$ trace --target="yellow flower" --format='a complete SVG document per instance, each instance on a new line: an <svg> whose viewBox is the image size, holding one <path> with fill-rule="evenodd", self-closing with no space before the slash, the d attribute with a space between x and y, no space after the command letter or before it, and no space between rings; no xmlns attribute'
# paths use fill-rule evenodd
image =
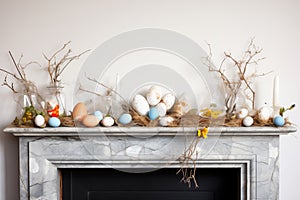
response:
<svg viewBox="0 0 300 200"><path fill-rule="evenodd" d="M222 113L222 111L220 110L214 110L207 108L200 110L201 116L206 117L213 117L211 118L217 119Z"/></svg>
<svg viewBox="0 0 300 200"><path fill-rule="evenodd" d="M198 134L197 132L198 137L208 138L207 137L208 131L208 127L204 127L201 131L201 129L198 129Z"/></svg>

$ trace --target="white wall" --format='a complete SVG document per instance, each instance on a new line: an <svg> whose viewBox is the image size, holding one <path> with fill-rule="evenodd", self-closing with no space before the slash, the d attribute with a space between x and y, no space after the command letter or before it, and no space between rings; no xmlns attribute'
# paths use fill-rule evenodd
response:
<svg viewBox="0 0 300 200"><path fill-rule="evenodd" d="M300 71L299 65L300 41L300 0L289 0L215 1L204 1L154 0L150 1L142 0L92 0L88 1L70 0L54 0L50 1L40 0L0 0L0 66L7 69L14 69L7 53L9 49L17 56L24 52L24 61L36 60L45 64L41 52L50 53L57 49L62 44L68 40L72 40L72 48L76 53L90 48L93 49L109 38L122 32L145 27L163 28L176 31L189 37L206 49L206 41L212 43L217 61L221 57L223 50L230 50L238 55L244 50L250 38L256 36L256 44L264 48L264 54L268 59L260 66L267 71L271 69L280 76L280 103L285 106L295 103L299 105L300 96L299 87L300 81L299 77ZM300 142L298 134L281 137L280 167L280 199L286 199L293 200L300 199L298 184L300 177L300 159L298 151L300 151ZM18 199L17 160L17 139L12 136L0 133L0 200ZM0 126L1 130L15 118L16 106L10 91L2 86L0 90L1 103L0 116ZM86 56L68 68L63 78L66 83L66 92L71 94L73 88L70 84L76 80L76 75ZM47 76L45 71L36 67L31 67L28 71L28 76L34 80L42 88L48 83L44 80ZM263 97L270 103L272 92L271 92L273 74L263 79L266 89ZM299 107L289 114L292 121L299 125L300 120ZM0 81L4 78L4 74L0 74ZM71 97L68 104L72 104Z"/></svg>

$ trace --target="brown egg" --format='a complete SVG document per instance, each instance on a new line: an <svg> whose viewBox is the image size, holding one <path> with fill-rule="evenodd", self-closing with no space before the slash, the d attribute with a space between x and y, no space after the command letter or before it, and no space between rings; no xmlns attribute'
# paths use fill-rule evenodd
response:
<svg viewBox="0 0 300 200"><path fill-rule="evenodd" d="M85 115L87 116L83 117L82 124L87 127L94 127L98 125L99 124L99 120L97 116L93 115Z"/></svg>
<svg viewBox="0 0 300 200"><path fill-rule="evenodd" d="M73 109L72 116L75 121L82 121L85 115L86 117L87 113L88 115L86 105L84 103L80 102L81 103L77 103Z"/></svg>

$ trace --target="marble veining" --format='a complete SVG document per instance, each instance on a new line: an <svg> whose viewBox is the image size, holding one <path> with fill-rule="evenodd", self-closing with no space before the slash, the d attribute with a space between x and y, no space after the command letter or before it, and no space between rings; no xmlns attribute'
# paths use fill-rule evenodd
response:
<svg viewBox="0 0 300 200"><path fill-rule="evenodd" d="M183 133L181 128L153 128L135 127L122 129L114 127L110 129L96 128L72 128L47 128L43 129L31 128L5 128L4 132L13 134L19 138L20 180L20 199L39 199L47 200L60 199L59 168L110 168L140 170L145 168L154 169L165 167L182 167L177 159L195 138L196 128L185 128ZM198 157L196 163L197 167L233 167L241 169L241 199L250 200L258 199L275 200L279 198L279 158L279 136L296 131L294 127L275 128L271 127L256 127L222 128L210 128L208 140L201 139L197 146Z"/></svg>

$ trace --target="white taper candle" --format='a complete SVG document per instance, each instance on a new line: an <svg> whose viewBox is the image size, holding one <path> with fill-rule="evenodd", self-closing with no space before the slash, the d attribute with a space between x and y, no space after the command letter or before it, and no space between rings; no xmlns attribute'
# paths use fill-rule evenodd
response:
<svg viewBox="0 0 300 200"><path fill-rule="evenodd" d="M279 107L279 77L277 74L274 78L273 89L273 108L275 108Z"/></svg>
<svg viewBox="0 0 300 200"><path fill-rule="evenodd" d="M120 101L118 93L119 95L120 91L120 87L119 83L120 79L118 72L116 75L115 91L117 92L116 96L116 100L117 102Z"/></svg>

